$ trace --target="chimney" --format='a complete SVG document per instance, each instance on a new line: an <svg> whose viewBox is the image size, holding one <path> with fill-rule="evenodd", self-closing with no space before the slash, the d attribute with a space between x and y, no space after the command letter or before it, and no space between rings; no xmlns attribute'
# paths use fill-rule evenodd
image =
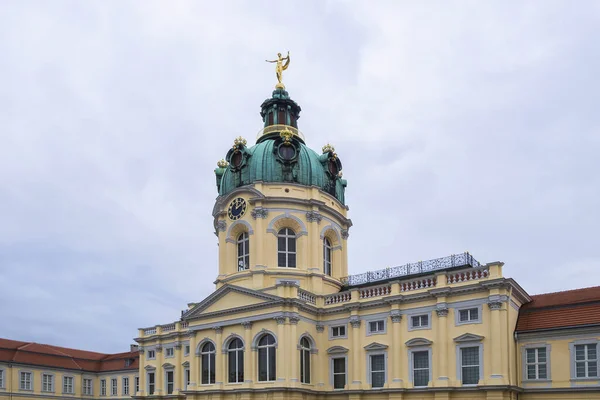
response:
<svg viewBox="0 0 600 400"><path fill-rule="evenodd" d="M130 347L130 352L137 352L139 350L139 346L136 344L131 344Z"/></svg>

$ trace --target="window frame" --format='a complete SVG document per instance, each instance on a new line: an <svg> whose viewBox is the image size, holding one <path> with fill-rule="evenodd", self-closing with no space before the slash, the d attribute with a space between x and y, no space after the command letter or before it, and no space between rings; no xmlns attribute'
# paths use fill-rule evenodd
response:
<svg viewBox="0 0 600 400"><path fill-rule="evenodd" d="M581 381L600 380L600 353L599 355L600 347L600 341L596 339L584 339L580 340L573 341L569 343L571 371L571 381ZM588 346L596 346L596 357L595 361L596 365L596 376L590 376L586 373L586 377L577 377L576 366L578 362L586 362L586 372L588 368L588 363L592 361L587 360L587 349L586 352L586 359L581 361L576 361L576 347L581 345Z"/></svg>
<svg viewBox="0 0 600 400"><path fill-rule="evenodd" d="M344 339L348 338L348 329L347 324L340 324L338 325L330 325L329 328L329 340L342 339ZM334 328L341 328L343 327L344 329L344 335L341 335L335 336L333 332Z"/></svg>
<svg viewBox="0 0 600 400"><path fill-rule="evenodd" d="M201 385L212 385L216 383L216 346L212 341L207 341L201 345L200 350L200 378ZM204 375L203 366L205 356L208 360L208 382L204 382ZM208 345L212 345L212 350L205 351L204 348ZM212 367L212 383L211 380L211 365ZM210 359L212 354L212 360ZM186 380L186 377L183 379Z"/></svg>
<svg viewBox="0 0 600 400"><path fill-rule="evenodd" d="M245 352L246 347L244 341L240 337L234 336L227 344L226 350L227 356L227 384L240 384L245 382L246 376L246 372L244 367L246 355ZM236 366L235 373L235 381L231 381L231 353L236 353L234 357L235 357ZM241 344L241 347L233 349L230 347L235 340L239 340ZM241 365L240 366L239 353L243 354L242 355ZM242 377L240 381L240 370Z"/></svg>
<svg viewBox="0 0 600 400"><path fill-rule="evenodd" d="M333 248L331 240L325 236L323 239L323 273L328 276L332 276L333 258Z"/></svg>
<svg viewBox="0 0 600 400"><path fill-rule="evenodd" d="M67 394L71 395L75 394L75 377L72 375L63 375L62 380L62 394ZM70 380L71 382L70 389L72 390L68 391L68 387L67 381Z"/></svg>
<svg viewBox="0 0 600 400"><path fill-rule="evenodd" d="M408 331L423 330L430 330L432 326L432 324L431 311L427 312L423 312L413 313L408 315ZM413 323L413 318L417 318L421 321L422 317L427 317L427 325L423 325L415 326Z"/></svg>
<svg viewBox="0 0 600 400"><path fill-rule="evenodd" d="M348 386L348 358L346 354L333 354L329 356L330 384L334 391L346 390ZM335 376L336 374L334 368L334 359L344 359L344 387L340 388L335 388Z"/></svg>
<svg viewBox="0 0 600 400"><path fill-rule="evenodd" d="M299 346L298 344L300 355L300 382L303 384L311 384L312 365L311 364L311 355L313 350L313 346L310 339L305 336L300 338ZM303 345L303 342L308 343L307 347Z"/></svg>
<svg viewBox="0 0 600 400"><path fill-rule="evenodd" d="M85 396L93 396L94 394L94 381L92 377L84 377L86 376L82 377L82 395ZM88 381L90 383L89 388L89 393L86 393L86 381Z"/></svg>
<svg viewBox="0 0 600 400"><path fill-rule="evenodd" d="M388 382L388 362L387 351L382 351L376 350L378 351L367 351L367 382L371 387L371 389L384 389ZM384 377L383 386L373 387L372 377L374 372L382 372L380 371L373 371L372 366L372 356L384 356L384 364L383 375Z"/></svg>
<svg viewBox="0 0 600 400"><path fill-rule="evenodd" d="M185 366L183 369L183 384L184 390L187 390L189 385L191 381L191 375L190 368L189 366Z"/></svg>
<svg viewBox="0 0 600 400"><path fill-rule="evenodd" d="M55 391L55 376L53 373L43 372L41 374L41 387L40 391L44 393L54 393ZM45 383L44 382L44 377L50 377L50 389L46 390L44 388Z"/></svg>
<svg viewBox="0 0 600 400"><path fill-rule="evenodd" d="M147 395L152 395L157 392L156 391L156 372L157 371L153 370L151 371L147 371L146 374L146 383ZM153 379L153 383L150 382L150 377L151 375ZM149 389L152 387L152 390Z"/></svg>
<svg viewBox="0 0 600 400"><path fill-rule="evenodd" d="M387 318L379 318L375 319L365 320L367 328L367 336L385 334L387 333ZM377 330L372 330L371 324L373 324L374 323L378 324L377 325ZM381 322L383 326L381 330L379 330L379 325Z"/></svg>
<svg viewBox="0 0 600 400"><path fill-rule="evenodd" d="M2 389L6 388L3 386L5 385L4 380L4 369L2 368L0 368L0 388Z"/></svg>
<svg viewBox="0 0 600 400"><path fill-rule="evenodd" d="M191 351L191 348L189 344L185 345L184 346L184 354L182 355L186 356L190 356L189 355Z"/></svg>
<svg viewBox="0 0 600 400"><path fill-rule="evenodd" d="M277 380L277 339L272 333L266 333L261 335L256 342L257 344L257 382L273 382ZM267 378L265 381L261 379L261 368L260 351L265 349L266 353L266 366L265 366ZM274 357L273 357L275 364L274 372L274 376L270 379L269 374L270 366L269 362L270 356L270 351L274 352ZM261 345L260 342L265 336L271 336L274 342L273 344Z"/></svg>
<svg viewBox="0 0 600 400"><path fill-rule="evenodd" d="M164 372L164 389L165 395L171 395L175 393L175 369L173 368L166 368ZM172 378L173 379L169 380L169 374L171 374ZM170 384L171 388L168 388Z"/></svg>
<svg viewBox="0 0 600 400"><path fill-rule="evenodd" d="M168 346L170 347L165 347L165 358L171 358L175 357L175 348L172 346Z"/></svg>
<svg viewBox="0 0 600 400"><path fill-rule="evenodd" d="M110 380L110 396L118 396L118 378L114 377L111 377Z"/></svg>
<svg viewBox="0 0 600 400"><path fill-rule="evenodd" d="M19 386L18 386L20 391L33 391L34 389L34 375L32 371L30 370L19 370ZM25 387L21 384L28 381L23 379L24 374L29 375L28 386L29 387Z"/></svg>
<svg viewBox="0 0 600 400"><path fill-rule="evenodd" d="M481 304L477 305L465 306L459 307L454 309L455 321L455 326L467 325L472 324L481 324L482 320L483 308ZM474 310L472 309L477 309L478 317L477 319L462 321L460 319L460 315L461 311Z"/></svg>
<svg viewBox="0 0 600 400"><path fill-rule="evenodd" d="M408 349L409 376L409 382L416 388L425 388L430 386L433 381L432 368L432 351L431 346L416 346ZM414 353L420 353L425 351L428 355L428 381L427 385L423 386L419 385L419 386L415 385L414 372L415 372L414 365Z"/></svg>
<svg viewBox="0 0 600 400"><path fill-rule="evenodd" d="M140 377L138 376L134 376L134 388L136 396L137 394L140 390L139 387L140 381Z"/></svg>
<svg viewBox="0 0 600 400"><path fill-rule="evenodd" d="M284 227L279 230L276 235L277 239L277 268L297 268L298 261L297 240L297 235L292 228ZM279 238L285 238L285 248L286 249L282 250L279 245ZM285 265L280 265L279 260L279 255L284 253L285 257ZM289 248L290 241L293 238L295 251L290 251ZM294 261L294 266L290 266L290 256L293 255Z"/></svg>
<svg viewBox="0 0 600 400"><path fill-rule="evenodd" d="M478 385L478 383L472 384L467 384L463 383L463 375L462 371L463 367L462 349L467 348L478 348L478 357L479 377L478 382L484 379L483 360L483 343L477 342L464 342L456 345L456 369L457 381L461 383L459 384L464 387L474 387Z"/></svg>
<svg viewBox="0 0 600 400"><path fill-rule="evenodd" d="M544 382L551 381L551 345L544 343L531 343L521 347L521 355L522 377L522 382ZM528 378L528 373L527 366L529 365L527 361L527 351L533 349L539 349L544 348L546 352L546 378L540 378L532 379ZM536 367L536 375L540 376L539 375L539 369ZM540 363L535 363L536 366Z"/></svg>
<svg viewBox="0 0 600 400"><path fill-rule="evenodd" d="M100 396L107 396L107 382L106 378L104 378L100 380Z"/></svg>
<svg viewBox="0 0 600 400"><path fill-rule="evenodd" d="M126 377L122 377L122 387L121 385L122 390L121 391L123 396L128 396L130 395L130 391L129 378L127 375Z"/></svg>
<svg viewBox="0 0 600 400"><path fill-rule="evenodd" d="M236 257L237 265L236 263L237 272L245 271L250 269L250 248L249 237L250 235L248 231L243 231L237 235L235 242L236 246ZM240 260L242 260L245 267L243 268L240 267ZM240 254L240 245L242 245L242 254Z"/></svg>
<svg viewBox="0 0 600 400"><path fill-rule="evenodd" d="M152 349L151 349L147 351L148 355L147 356L147 360L152 360L156 359L156 350Z"/></svg>

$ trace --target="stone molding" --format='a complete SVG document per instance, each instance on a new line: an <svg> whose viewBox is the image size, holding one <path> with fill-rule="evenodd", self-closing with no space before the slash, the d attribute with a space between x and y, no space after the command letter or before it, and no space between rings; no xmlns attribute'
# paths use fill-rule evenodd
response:
<svg viewBox="0 0 600 400"><path fill-rule="evenodd" d="M325 326L321 324L317 324L316 326L316 330L319 334L320 333L324 332L325 328Z"/></svg>
<svg viewBox="0 0 600 400"><path fill-rule="evenodd" d="M361 324L361 320L356 316L354 316L350 318L350 323L353 328L360 328Z"/></svg>
<svg viewBox="0 0 600 400"><path fill-rule="evenodd" d="M322 221L323 217L319 212L315 211L307 211L306 214L306 218L307 222L317 222L318 224Z"/></svg>
<svg viewBox="0 0 600 400"><path fill-rule="evenodd" d="M397 323L401 322L402 318L402 315L400 311L398 310L392 310L390 313L390 318L391 316L392 323Z"/></svg>
<svg viewBox="0 0 600 400"><path fill-rule="evenodd" d="M251 215L253 219L259 219L257 218L266 219L268 215L268 209L261 207L256 207L251 211Z"/></svg>
<svg viewBox="0 0 600 400"><path fill-rule="evenodd" d="M240 324L244 327L243 328L247 330L252 328L252 323L253 325L252 321L245 321Z"/></svg>

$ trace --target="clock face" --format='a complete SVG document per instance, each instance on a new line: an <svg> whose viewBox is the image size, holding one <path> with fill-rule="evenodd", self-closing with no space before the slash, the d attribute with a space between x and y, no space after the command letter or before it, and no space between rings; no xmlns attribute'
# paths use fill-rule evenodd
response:
<svg viewBox="0 0 600 400"><path fill-rule="evenodd" d="M228 215L231 220L237 220L241 218L245 213L247 208L247 204L246 201L242 198L237 198L233 200L229 206L228 211Z"/></svg>

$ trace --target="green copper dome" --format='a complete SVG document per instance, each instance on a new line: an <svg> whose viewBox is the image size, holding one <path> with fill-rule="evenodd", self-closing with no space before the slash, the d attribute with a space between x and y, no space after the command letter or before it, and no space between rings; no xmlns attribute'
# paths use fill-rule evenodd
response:
<svg viewBox="0 0 600 400"><path fill-rule="evenodd" d="M328 145L323 148L323 154L319 154L305 145L303 136L297 129L297 120L299 116L300 108L283 89L276 89L273 93L273 97L263 102L261 115L266 126L259 134L256 145L247 148L245 139L239 138L235 139L234 144L227 154L226 160L221 161L215 171L219 196L226 195L235 189L259 181L268 183L273 182L286 182L318 187L335 197L343 204L346 181L341 178L342 165L333 148Z"/></svg>

